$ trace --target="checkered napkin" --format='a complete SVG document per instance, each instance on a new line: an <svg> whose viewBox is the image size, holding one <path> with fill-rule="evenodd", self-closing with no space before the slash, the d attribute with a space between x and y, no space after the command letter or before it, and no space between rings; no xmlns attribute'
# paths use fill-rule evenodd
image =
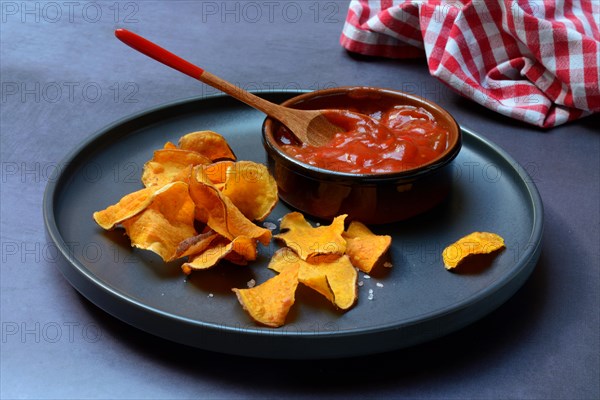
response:
<svg viewBox="0 0 600 400"><path fill-rule="evenodd" d="M350 52L393 58L426 57L431 74L461 94L501 114L542 127L552 127L600 111L600 0L524 0L400 1L372 1L352 0L350 4L340 43Z"/></svg>

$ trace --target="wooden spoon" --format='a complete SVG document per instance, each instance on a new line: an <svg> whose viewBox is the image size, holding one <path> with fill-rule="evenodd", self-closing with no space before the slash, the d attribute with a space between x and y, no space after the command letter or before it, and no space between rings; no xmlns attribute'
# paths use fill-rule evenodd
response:
<svg viewBox="0 0 600 400"><path fill-rule="evenodd" d="M340 127L330 122L324 114L341 113L348 113L348 111L338 110L298 110L278 105L270 102L228 82L200 68L146 39L126 29L116 29L115 36L123 42L138 51L164 64L213 87L241 101L275 119L284 124L301 142L316 146L326 145L336 133L343 131Z"/></svg>

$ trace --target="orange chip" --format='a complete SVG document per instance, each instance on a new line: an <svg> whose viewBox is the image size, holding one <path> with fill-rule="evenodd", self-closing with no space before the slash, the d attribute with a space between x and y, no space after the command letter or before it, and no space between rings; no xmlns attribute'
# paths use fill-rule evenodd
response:
<svg viewBox="0 0 600 400"><path fill-rule="evenodd" d="M298 283L299 265L293 264L283 269L280 274L255 287L247 289L232 289L236 294L241 305L246 310L253 320L270 327L279 327L283 325L290 309L295 301L295 293Z"/></svg>
<svg viewBox="0 0 600 400"><path fill-rule="evenodd" d="M183 182L174 182L164 186L155 192L151 202L144 210L132 217L123 221L122 224L134 247L150 250L161 256L166 261L172 259L180 242L196 234L194 227L194 214L195 206L188 193L188 185Z"/></svg>
<svg viewBox="0 0 600 400"><path fill-rule="evenodd" d="M226 171L226 180L222 191L250 221L262 221L269 215L276 205L278 201L278 197L277 184L265 165L249 161L238 161L229 167Z"/></svg>
<svg viewBox="0 0 600 400"><path fill-rule="evenodd" d="M352 221L347 230L343 235L347 242L346 253L350 258L353 265L362 271L368 273L379 263L384 255L388 250L391 244L391 236L387 235L374 235L367 226L357 221Z"/></svg>
<svg viewBox="0 0 600 400"><path fill-rule="evenodd" d="M167 149L155 150L152 160L148 161L144 166L142 177L142 182L146 187L153 186L162 186L173 181L178 177L180 173L191 165L207 164L212 163L210 159L196 152L187 150L167 148Z"/></svg>
<svg viewBox="0 0 600 400"><path fill-rule="evenodd" d="M188 166L182 169L173 177L171 181L174 182L179 181L184 182L189 185L191 175L193 170L193 166L192 165L188 165Z"/></svg>
<svg viewBox="0 0 600 400"><path fill-rule="evenodd" d="M120 199L118 203L107 207L105 210L94 212L93 215L94 220L103 228L107 230L113 229L118 224L125 220L134 216L146 208L152 201L154 193L158 190L158 187L148 187L129 194Z"/></svg>
<svg viewBox="0 0 600 400"><path fill-rule="evenodd" d="M329 226L312 227L300 212L292 212L285 215L282 219L280 225L281 232L274 237L284 241L287 246L291 248L298 254L301 259L311 262L316 262L329 261L343 255L346 249L346 241L342 236L344 229L344 221L347 215L345 214L336 217Z"/></svg>
<svg viewBox="0 0 600 400"><path fill-rule="evenodd" d="M336 306L343 310L347 310L355 304L357 297L357 284L358 274L349 257L344 255L329 263L324 263L312 264L300 259L298 255L289 248L282 248L273 255L268 267L273 270L280 272L293 265L298 265L300 268L298 278L301 283L313 289L323 295Z"/></svg>
<svg viewBox="0 0 600 400"><path fill-rule="evenodd" d="M187 238L180 242L171 260L173 260L195 254L201 253L209 247L214 240L221 236L211 230L210 231L194 236Z"/></svg>
<svg viewBox="0 0 600 400"><path fill-rule="evenodd" d="M213 240L208 247L204 249L202 253L197 254L190 256L190 260L181 267L184 273L188 274L195 270L207 269L213 267L221 260L225 258L232 253L236 254L230 258L237 264L241 264L241 260L251 261L256 259L257 251L257 240L243 236L239 236L230 242L224 239L218 240Z"/></svg>
<svg viewBox="0 0 600 400"><path fill-rule="evenodd" d="M479 254L487 254L499 250L505 246L503 238L494 233L484 232L475 232L463 237L454 243L445 248L442 253L445 268L449 270L456 267L468 256Z"/></svg>
<svg viewBox="0 0 600 400"><path fill-rule="evenodd" d="M216 185L225 183L227 176L227 170L236 163L230 160L225 160L206 165L202 165L200 169L199 167L195 173L202 174L201 181L206 181L206 178L211 182Z"/></svg>
<svg viewBox="0 0 600 400"><path fill-rule="evenodd" d="M245 217L238 208L211 183L207 181L203 181L199 180L198 174L193 174L190 185L190 194L198 209L197 213L204 217L208 226L216 232L229 240L233 240L239 236L246 236L253 239L258 239L263 245L269 245L272 235L270 230L257 226Z"/></svg>
<svg viewBox="0 0 600 400"><path fill-rule="evenodd" d="M224 137L212 131L206 131L190 132L179 139L179 148L186 150L190 150L201 154L209 158L213 161L226 159L235 161L236 157Z"/></svg>
<svg viewBox="0 0 600 400"><path fill-rule="evenodd" d="M169 141L167 142L166 142L163 148L166 149L177 149L178 147L173 143Z"/></svg>

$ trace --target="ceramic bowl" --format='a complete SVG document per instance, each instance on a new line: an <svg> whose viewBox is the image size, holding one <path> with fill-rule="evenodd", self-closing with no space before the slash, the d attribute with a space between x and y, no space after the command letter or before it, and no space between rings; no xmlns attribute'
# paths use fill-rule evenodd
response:
<svg viewBox="0 0 600 400"><path fill-rule="evenodd" d="M426 99L400 91L369 87L340 87L304 93L290 99L281 104L289 107L307 109L337 108L361 110L361 105L367 104L371 107L378 102L421 107L433 115L437 123L448 131L446 150L436 158L426 163L403 171L379 173L352 173L335 171L317 167L300 161L284 151L277 134L281 123L270 118L265 119L262 129L263 144L267 154L267 164L278 185L280 199L293 208L317 219L330 220L337 215L348 214L348 220L357 220L366 224L384 224L408 219L431 209L442 202L451 191L453 174L451 164L459 152L462 144L460 128L452 116L440 106Z"/></svg>

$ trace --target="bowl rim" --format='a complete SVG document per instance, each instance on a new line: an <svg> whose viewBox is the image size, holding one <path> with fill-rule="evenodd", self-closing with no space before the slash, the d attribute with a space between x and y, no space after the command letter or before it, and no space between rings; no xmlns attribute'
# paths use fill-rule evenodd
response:
<svg viewBox="0 0 600 400"><path fill-rule="evenodd" d="M354 173L337 171L318 167L301 161L286 153L274 141L274 131L267 135L267 128L278 122L272 118L267 116L264 120L261 129L263 144L269 156L276 157L285 164L296 167L296 172L304 175L323 180L347 181L354 182L358 179L367 182L390 181L388 180L410 181L427 174L433 173L451 162L458 154L462 147L462 132L460 126L452 115L444 108L438 104L423 97L398 90L386 88L367 86L342 86L329 88L305 92L284 101L280 105L290 106L300 101L317 97L349 92L355 90L375 91L396 97L405 97L424 106L429 111L433 109L446 117L449 124L454 126L456 130L455 139L442 154L424 164L406 170L377 173Z"/></svg>

